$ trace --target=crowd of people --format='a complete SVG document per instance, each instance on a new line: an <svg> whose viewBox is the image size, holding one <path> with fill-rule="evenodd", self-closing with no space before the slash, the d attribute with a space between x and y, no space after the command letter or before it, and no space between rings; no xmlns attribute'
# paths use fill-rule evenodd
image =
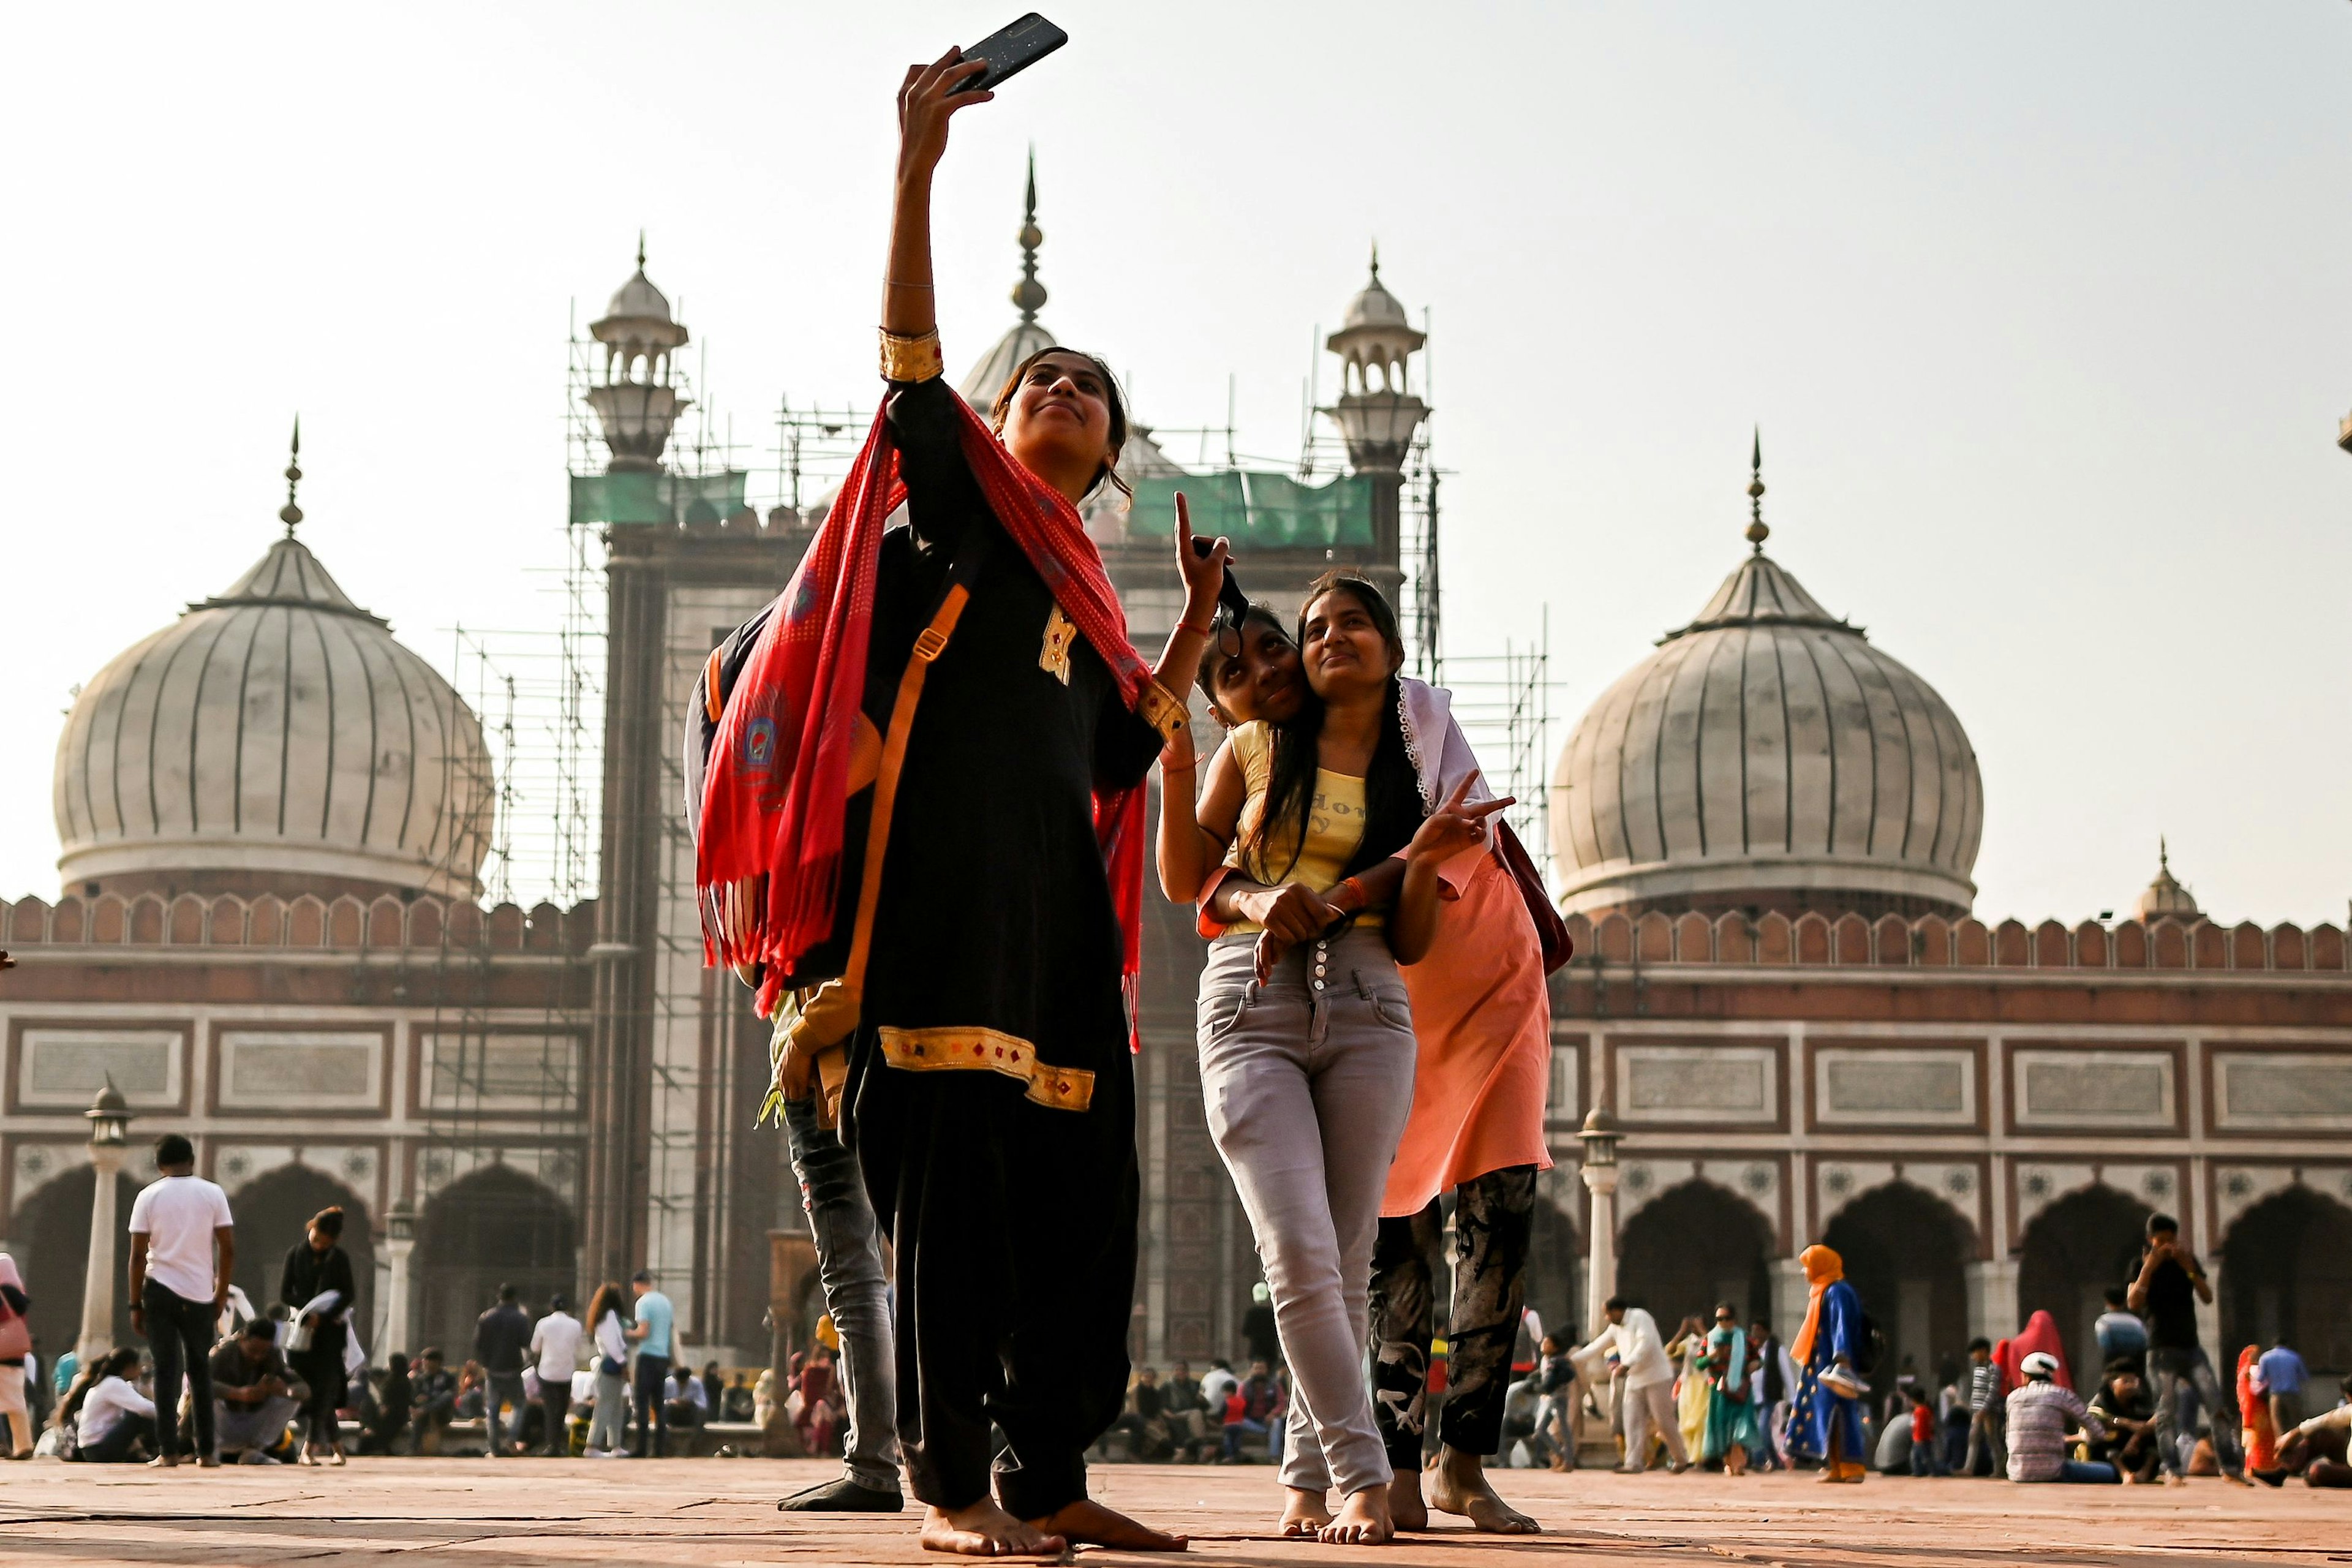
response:
<svg viewBox="0 0 2352 1568"><path fill-rule="evenodd" d="M661 1457L669 1430L723 1422L759 1425L769 1389L739 1370L730 1383L715 1361L697 1372L676 1360L675 1311L648 1272L598 1289L583 1318L557 1293L535 1317L509 1285L478 1320L469 1353L454 1363L437 1347L391 1354L373 1369L352 1317L358 1287L342 1246L343 1211L331 1206L313 1216L281 1264L278 1299L258 1307L232 1282L237 1233L226 1192L194 1173L194 1148L183 1134L164 1134L154 1146L159 1176L135 1197L129 1220L131 1325L149 1347L119 1346L89 1359L68 1352L45 1371L24 1323L30 1299L15 1260L0 1253L0 1410L11 1458L48 1455L84 1463L343 1465L350 1449L364 1454L444 1452L454 1426L478 1432L487 1456Z"/></svg>
<svg viewBox="0 0 2352 1568"><path fill-rule="evenodd" d="M1710 1323L1686 1317L1665 1340L1649 1312L1621 1299L1609 1302L1607 1328L1542 1378L1542 1390L1580 1376L1626 1469L1818 1468L1822 1482L1860 1482L1870 1471L1926 1477L1981 1476L2023 1483L2184 1483L2192 1474L2279 1487L2296 1476L2314 1488L2352 1487L2345 1449L2352 1426L2352 1376L2344 1379L2325 1408L2305 1414L2315 1383L2298 1352L2284 1343L2243 1346L2231 1384L2217 1379L2200 1342L2196 1305L2211 1300L2210 1284L2168 1215L2151 1215L2134 1277L2110 1289L2095 1331L2101 1364L2093 1382L2078 1386L2053 1315L2036 1310L2018 1334L1997 1342L1979 1337L1928 1380L1909 1358L1892 1370L1883 1364L1884 1346L1832 1251L1816 1246L1803 1255L1813 1287L1804 1325L1785 1349L1764 1321L1741 1326L1731 1304L1718 1305ZM1569 1464L1572 1424L1555 1412L1542 1432Z"/></svg>

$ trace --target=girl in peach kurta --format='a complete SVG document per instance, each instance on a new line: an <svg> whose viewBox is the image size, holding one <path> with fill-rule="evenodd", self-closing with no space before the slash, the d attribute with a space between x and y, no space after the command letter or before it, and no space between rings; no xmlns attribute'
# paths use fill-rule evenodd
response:
<svg viewBox="0 0 2352 1568"><path fill-rule="evenodd" d="M1433 1314L1433 1288L1443 1244L1442 1194L1454 1192L1457 1258L1449 1321L1447 1388L1440 1428L1444 1450L1430 1500L1490 1531L1533 1531L1535 1521L1503 1503L1483 1476L1483 1457L1496 1448L1522 1311L1538 1174L1551 1164L1542 1135L1550 1054L1549 1002L1540 944L1517 884L1490 840L1442 867L1444 907L1429 952L1401 971L1411 1002L1417 1052L1412 1105L1389 1173L1372 1266L1370 1327L1376 1342L1374 1413L1395 1474L1391 1503L1400 1527L1414 1528L1427 1517L1420 1479ZM1223 650L1204 655L1202 685L1218 719L1229 724L1284 717L1297 702L1297 649L1262 610ZM1444 690L1408 678L1401 681L1401 718L1425 804L1435 805L1468 778L1472 802L1491 798ZM1376 907L1395 865L1362 874L1360 898ZM1207 911L1218 889L1214 879L1202 893L1203 935L1223 930Z"/></svg>

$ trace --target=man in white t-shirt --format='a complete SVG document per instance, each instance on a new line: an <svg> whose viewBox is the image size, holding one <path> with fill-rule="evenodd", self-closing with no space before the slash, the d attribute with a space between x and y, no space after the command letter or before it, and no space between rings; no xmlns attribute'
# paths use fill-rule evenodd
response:
<svg viewBox="0 0 2352 1568"><path fill-rule="evenodd" d="M1611 1298L1603 1308L1609 1326L1578 1353L1579 1358L1603 1355L1613 1349L1626 1378L1622 1409L1626 1445L1622 1468L1632 1473L1647 1468L1649 1437L1654 1427L1663 1436L1668 1450L1671 1470L1679 1471L1690 1464L1671 1396L1674 1370L1665 1354L1654 1320L1644 1309L1631 1306L1622 1298Z"/></svg>
<svg viewBox="0 0 2352 1568"><path fill-rule="evenodd" d="M184 1376L193 1396L194 1450L202 1467L216 1467L214 1397L209 1362L216 1321L226 1302L235 1254L232 1215L223 1188L194 1174L194 1151L187 1137L174 1132L160 1138L154 1150L160 1178L139 1193L131 1211L129 1279L132 1327L150 1341L153 1362L159 1467L176 1466L181 1449L177 1421Z"/></svg>
<svg viewBox="0 0 2352 1568"><path fill-rule="evenodd" d="M568 1425L574 1377L583 1330L580 1321L568 1314L566 1299L559 1293L551 1299L549 1312L535 1324L530 1344L539 1381L548 1439L546 1452L550 1457L567 1457L569 1446Z"/></svg>

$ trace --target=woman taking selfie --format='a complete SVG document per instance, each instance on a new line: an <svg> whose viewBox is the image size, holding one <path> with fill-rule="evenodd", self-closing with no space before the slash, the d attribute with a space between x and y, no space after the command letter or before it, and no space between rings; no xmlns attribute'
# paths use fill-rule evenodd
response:
<svg viewBox="0 0 2352 1568"><path fill-rule="evenodd" d="M1121 1413L1139 1194L1126 987L1139 955L1144 776L1167 739L1188 721L1178 690L1198 658L1224 566L1224 542L1196 558L1178 529L1186 605L1155 675L1129 643L1122 611L1076 508L1113 473L1129 426L1115 382L1094 355L1050 349L1017 367L984 421L944 381L932 290L929 195L953 114L990 98L966 86L982 66L952 51L908 72L899 95L900 151L881 327L887 404L795 576L733 670L723 647L708 675L716 724L698 839L707 927L716 956L754 979L784 1031L778 1089L797 1100L837 1041L848 1047L840 1121L895 1250L898 1423L912 1491L926 1503L925 1545L979 1555L1058 1551L1075 1542L1175 1551L1184 1544L1087 1500L1083 1453ZM909 526L883 531L903 497ZM992 1424L1007 1440L992 1468Z"/></svg>
<svg viewBox="0 0 2352 1568"><path fill-rule="evenodd" d="M1297 641L1308 691L1286 718L1240 724L1216 754L1196 822L1240 876L1222 913L1234 923L1213 945L1199 993L1201 1072L1210 1129L1249 1215L1296 1385L1280 1477L1289 1494L1281 1529L1338 1543L1381 1544L1394 1534L1388 1493L1393 1475L1365 1389L1367 1281L1388 1170L1412 1101L1415 1040L1398 965L1425 952L1436 923L1440 863L1484 840L1486 818L1508 802L1465 805L1468 779L1427 815L1402 727L1397 677L1403 653L1391 611L1370 583L1334 574L1308 592ZM1197 896L1200 868L1169 842L1182 839L1181 803L1162 832L1163 891L1181 902ZM1359 877L1404 851L1402 878L1391 908L1373 910ZM1171 758L1170 800L1188 790L1181 745ZM1246 617L1238 631L1243 641L1264 628ZM1335 1515L1327 1503L1335 1484L1343 1499Z"/></svg>

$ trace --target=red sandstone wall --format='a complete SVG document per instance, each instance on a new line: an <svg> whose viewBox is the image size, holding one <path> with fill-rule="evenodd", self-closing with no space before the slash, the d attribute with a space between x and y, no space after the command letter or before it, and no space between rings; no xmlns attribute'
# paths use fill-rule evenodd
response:
<svg viewBox="0 0 2352 1568"><path fill-rule="evenodd" d="M1581 916L1568 917L1580 962L1738 965L2242 971L2343 973L2349 967L2345 932L2326 923L2307 931L2286 922L2266 931L2250 922L2226 928L2201 920L2185 927L2168 919L2146 927L2130 921L2105 927L2090 921L2070 929L2052 920L2031 929L2013 920L1990 928L1973 919L1885 916L1874 922L1851 913L1833 920L1811 912L1793 920L1774 911L1752 921L1738 912L1717 916L1651 912L1633 921L1615 913L1594 922Z"/></svg>
<svg viewBox="0 0 2352 1568"><path fill-rule="evenodd" d="M527 912L508 903L488 909L422 896L407 902L387 895L365 902L350 895L335 899L182 895L169 901L151 893L131 898L104 893L97 898L67 897L54 905L33 896L12 903L0 901L0 947L27 948L44 945L185 946L344 950L379 949L440 950L444 945L511 952L583 952L594 939L595 903L587 900L565 911L543 901Z"/></svg>

